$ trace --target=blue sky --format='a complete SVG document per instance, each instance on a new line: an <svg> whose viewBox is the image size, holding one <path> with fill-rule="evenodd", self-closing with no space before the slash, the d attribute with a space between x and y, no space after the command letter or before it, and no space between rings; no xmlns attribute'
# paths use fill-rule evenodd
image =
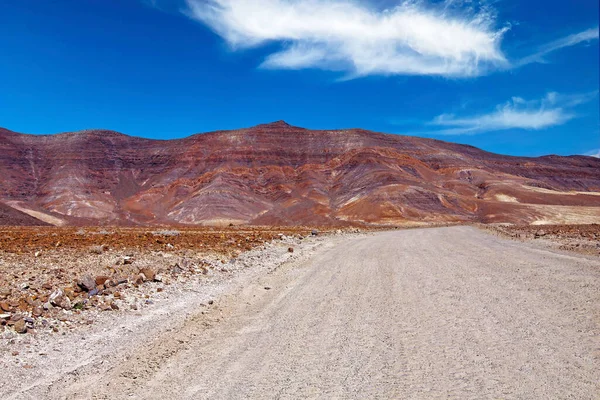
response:
<svg viewBox="0 0 600 400"><path fill-rule="evenodd" d="M197 132L238 128L283 119L291 124L316 129L359 127L384 132L422 136L474 145L489 151L517 155L600 153L599 95L598 0L399 1L383 0L21 0L0 2L0 15L3 27L0 44L0 126L23 133L53 133L91 128L107 128L138 136L163 139L183 137Z"/></svg>

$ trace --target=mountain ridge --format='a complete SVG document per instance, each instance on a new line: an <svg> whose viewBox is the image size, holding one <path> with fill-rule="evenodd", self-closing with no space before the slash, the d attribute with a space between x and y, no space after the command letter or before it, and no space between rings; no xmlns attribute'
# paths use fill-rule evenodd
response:
<svg viewBox="0 0 600 400"><path fill-rule="evenodd" d="M0 171L6 178L0 184L0 201L19 205L19 210L46 210L53 217L62 216L64 224L257 224L304 225L391 224L431 222L484 222L549 223L561 219L579 222L600 221L600 159L582 156L517 157L495 154L470 146L432 139L388 134L360 129L314 130L293 126L281 120L248 128L195 134L181 139L160 140L129 136L116 131L96 129L49 135L27 135L0 128L4 140L0 144Z"/></svg>

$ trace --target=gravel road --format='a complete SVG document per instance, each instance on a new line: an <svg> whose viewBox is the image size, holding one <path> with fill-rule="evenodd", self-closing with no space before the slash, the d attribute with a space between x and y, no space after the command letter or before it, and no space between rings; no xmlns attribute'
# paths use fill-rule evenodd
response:
<svg viewBox="0 0 600 400"><path fill-rule="evenodd" d="M50 387L42 396L52 398L74 398L305 399L430 399L434 398L573 399L600 399L600 260L536 247L532 244L512 242L469 227L454 227L387 232L332 240L300 264L286 264L269 274L258 277L237 292L218 300L216 311L192 316L177 330L140 342L133 356L102 367L102 373L87 374L82 372Z"/></svg>

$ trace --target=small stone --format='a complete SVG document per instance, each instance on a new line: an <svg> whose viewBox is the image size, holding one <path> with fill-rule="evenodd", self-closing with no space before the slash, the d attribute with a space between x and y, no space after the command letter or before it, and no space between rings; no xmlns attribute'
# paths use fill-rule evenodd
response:
<svg viewBox="0 0 600 400"><path fill-rule="evenodd" d="M36 258L41 256L42 252L40 251L36 251L34 254L34 255Z"/></svg>
<svg viewBox="0 0 600 400"><path fill-rule="evenodd" d="M146 267L141 269L140 270L139 272L144 275L146 281L154 281L156 277L156 274L154 270L150 268Z"/></svg>
<svg viewBox="0 0 600 400"><path fill-rule="evenodd" d="M96 288L96 283L94 279L89 275L85 275L77 283L79 287L85 291L89 292Z"/></svg>
<svg viewBox="0 0 600 400"><path fill-rule="evenodd" d="M143 284L146 279L145 275L142 273L140 273L134 280L134 285L138 286L142 284Z"/></svg>
<svg viewBox="0 0 600 400"><path fill-rule="evenodd" d="M317 236L319 233L319 231L317 230L312 230L311 233L312 236Z"/></svg>
<svg viewBox="0 0 600 400"><path fill-rule="evenodd" d="M25 282L26 283L22 283L20 286L21 291L22 290L26 290L29 289L30 285L29 287L29 283Z"/></svg>
<svg viewBox="0 0 600 400"><path fill-rule="evenodd" d="M134 258L130 256L125 256L123 259L123 264L125 265L129 265L133 263L134 262Z"/></svg>
<svg viewBox="0 0 600 400"><path fill-rule="evenodd" d="M95 278L95 282L96 286L100 286L105 285L105 283L110 279L108 276L100 275L102 276L98 276Z"/></svg>
<svg viewBox="0 0 600 400"><path fill-rule="evenodd" d="M14 309L8 304L10 303L3 301L5 302L0 302L0 308L2 311L9 312L10 312Z"/></svg>
<svg viewBox="0 0 600 400"><path fill-rule="evenodd" d="M294 252L294 248L293 247L289 247L288 250L289 253L293 253Z"/></svg>
<svg viewBox="0 0 600 400"><path fill-rule="evenodd" d="M43 289L47 290L51 290L53 287L51 283L47 282L42 285L42 286Z"/></svg>
<svg viewBox="0 0 600 400"><path fill-rule="evenodd" d="M20 354L19 351L14 351L11 353L13 357L15 357L19 355Z"/></svg>
<svg viewBox="0 0 600 400"><path fill-rule="evenodd" d="M25 320L21 319L15 323L13 327L17 333L22 334L26 333L27 332L27 328Z"/></svg>
<svg viewBox="0 0 600 400"><path fill-rule="evenodd" d="M0 314L0 319L9 319L11 316L11 314Z"/></svg>
<svg viewBox="0 0 600 400"><path fill-rule="evenodd" d="M214 301L213 300L209 300L208 303L210 305L214 304Z"/></svg>
<svg viewBox="0 0 600 400"><path fill-rule="evenodd" d="M175 274L175 275L179 274L183 272L183 269L178 265L180 264L175 264L175 265L171 267L171 273Z"/></svg>
<svg viewBox="0 0 600 400"><path fill-rule="evenodd" d="M62 308L66 310L70 310L72 307L70 299L64 294L63 290L59 289L58 289L50 295L49 299L49 303L53 306Z"/></svg>
<svg viewBox="0 0 600 400"><path fill-rule="evenodd" d="M271 290L271 287L267 286L265 286L264 289L267 290Z"/></svg>

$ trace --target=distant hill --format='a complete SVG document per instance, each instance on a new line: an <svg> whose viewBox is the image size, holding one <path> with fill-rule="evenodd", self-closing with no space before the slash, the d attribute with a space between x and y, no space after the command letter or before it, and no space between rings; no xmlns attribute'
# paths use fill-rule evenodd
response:
<svg viewBox="0 0 600 400"><path fill-rule="evenodd" d="M585 156L528 158L497 155L469 146L429 139L379 133L358 129L334 130L307 130L279 121L245 129L197 134L184 139L160 141L127 136L113 131L95 130L48 135L26 135L0 129L0 201L18 202L20 208L49 214L48 222L58 217L63 223L120 224L228 224L293 225L397 224L419 222L511 222L515 223L600 222L600 159Z"/></svg>

